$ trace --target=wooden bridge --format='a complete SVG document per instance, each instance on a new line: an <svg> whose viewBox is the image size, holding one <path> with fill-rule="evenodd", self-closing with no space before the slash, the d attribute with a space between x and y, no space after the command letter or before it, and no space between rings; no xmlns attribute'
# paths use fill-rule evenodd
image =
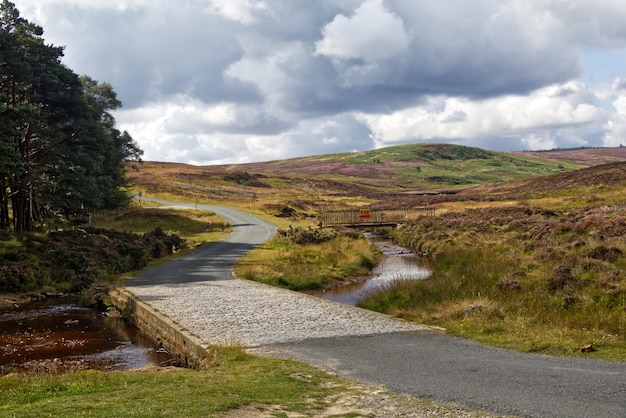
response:
<svg viewBox="0 0 626 418"><path fill-rule="evenodd" d="M322 227L335 226L393 226L416 219L423 216L434 216L435 212L434 208L413 208L411 209L366 209L352 210L330 211L324 212L322 216Z"/></svg>

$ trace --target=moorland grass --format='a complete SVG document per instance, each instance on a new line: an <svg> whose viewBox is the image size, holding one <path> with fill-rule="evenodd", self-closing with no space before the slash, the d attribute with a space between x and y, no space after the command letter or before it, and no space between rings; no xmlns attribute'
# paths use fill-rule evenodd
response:
<svg viewBox="0 0 626 418"><path fill-rule="evenodd" d="M127 232L142 234L160 228L167 232L174 233L188 241L189 247L201 243L218 241L224 239L230 232L230 225L213 212L190 209L165 209L150 207L136 207L114 213L106 214L95 217L93 221L93 226Z"/></svg>
<svg viewBox="0 0 626 418"><path fill-rule="evenodd" d="M565 355L582 355L580 348L590 343L597 351L583 355L626 361L626 246L624 240L626 229L626 209L622 206L575 209L562 212L518 206L506 208L486 208L447 214L411 225L397 233L401 242L426 256L433 273L428 280L417 282L399 281L361 301L359 306L419 322L445 327L450 333L492 345L530 352Z"/></svg>
<svg viewBox="0 0 626 418"><path fill-rule="evenodd" d="M625 271L624 256L612 261L604 258L615 250L626 251L623 209L624 187L611 185L620 183L620 166L518 182L510 186L494 185L474 190L478 198L468 201L438 203L438 217L404 229L398 236L400 243L427 257L435 273L431 279L417 283L394 283L396 289L364 301L364 306L418 321L447 327L451 333L487 343L526 351L561 354L577 354L581 346L591 343L598 351L586 355L618 359L624 359ZM252 252L236 266L238 276L294 289L303 290L336 285L350 273L336 267L337 259L351 260L330 244L295 245L275 240ZM487 181L512 165L518 170L515 175L508 173L504 178L516 178L552 172L566 172L575 168L575 164L533 158L528 164L517 155L499 154L489 159L460 150L461 154L441 157L420 165L420 171L407 164L414 158L415 148L407 147L337 157L362 159L353 163L387 166L396 162L415 179L458 176L469 169L481 181ZM272 190L273 197L265 196L264 202L279 203L299 190ZM330 202L332 197L317 189L324 202ZM352 246L355 242L349 241L335 247ZM264 206L259 199L257 208ZM613 181L604 177L614 175Z"/></svg>

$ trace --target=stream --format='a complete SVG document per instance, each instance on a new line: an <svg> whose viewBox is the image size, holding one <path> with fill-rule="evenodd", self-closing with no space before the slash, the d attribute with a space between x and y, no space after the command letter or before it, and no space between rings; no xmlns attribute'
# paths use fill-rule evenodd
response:
<svg viewBox="0 0 626 418"><path fill-rule="evenodd" d="M104 312L78 306L76 297L52 298L27 304L15 309L0 311L0 375L11 373L25 373L32 374L72 372L89 369L112 370L128 370L151 365L168 364L172 359L167 353L160 350L134 327L119 317L110 317Z"/></svg>
<svg viewBox="0 0 626 418"><path fill-rule="evenodd" d="M385 256L382 262L378 264L372 272L372 277L366 281L341 287L331 290L316 294L317 296L330 300L354 306L366 295L370 292L389 284L396 280L422 280L427 278L431 275L431 271L420 265L420 260L409 249L396 245L389 241L372 234L366 234L366 237L378 247L382 251Z"/></svg>

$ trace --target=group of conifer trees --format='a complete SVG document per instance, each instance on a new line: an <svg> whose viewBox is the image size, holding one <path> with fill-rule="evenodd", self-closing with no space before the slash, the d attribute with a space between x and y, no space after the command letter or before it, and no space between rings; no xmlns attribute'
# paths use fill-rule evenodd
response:
<svg viewBox="0 0 626 418"><path fill-rule="evenodd" d="M122 105L110 84L98 82L87 76L79 76L61 62L64 48L46 44L42 28L22 18L15 5L7 0L0 2L0 230L9 230L20 236L55 220L67 220L86 215L90 211L116 208L127 203L129 197L122 187L126 184L125 173L128 161L138 161L143 153L128 133L119 131L111 112Z"/></svg>

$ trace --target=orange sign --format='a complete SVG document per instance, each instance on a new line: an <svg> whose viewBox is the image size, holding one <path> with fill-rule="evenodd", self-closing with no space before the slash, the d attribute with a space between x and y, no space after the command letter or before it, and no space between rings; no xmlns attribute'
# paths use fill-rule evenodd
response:
<svg viewBox="0 0 626 418"><path fill-rule="evenodd" d="M361 208L359 217L362 218L370 218L371 216L371 211L368 209L362 209Z"/></svg>

